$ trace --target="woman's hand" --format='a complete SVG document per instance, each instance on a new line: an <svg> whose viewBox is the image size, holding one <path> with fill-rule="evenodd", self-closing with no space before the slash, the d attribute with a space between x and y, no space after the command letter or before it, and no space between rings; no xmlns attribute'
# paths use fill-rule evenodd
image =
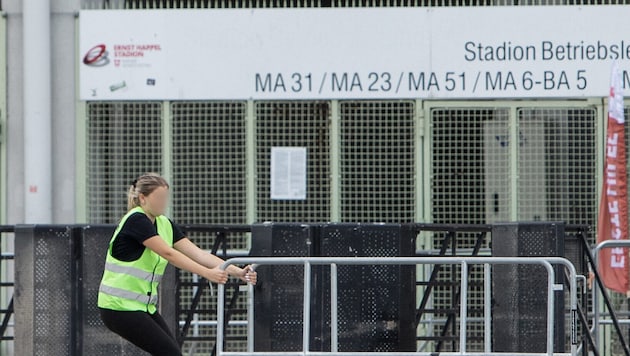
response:
<svg viewBox="0 0 630 356"><path fill-rule="evenodd" d="M244 268L241 271L239 278L246 283L249 283L253 285L256 285L257 281L257 274L250 265L249 265Z"/></svg>
<svg viewBox="0 0 630 356"><path fill-rule="evenodd" d="M220 266L216 266L218 267L207 269L208 272L203 277L207 279L212 282L219 284L224 284L226 283L228 279L228 275L226 271L220 269Z"/></svg>

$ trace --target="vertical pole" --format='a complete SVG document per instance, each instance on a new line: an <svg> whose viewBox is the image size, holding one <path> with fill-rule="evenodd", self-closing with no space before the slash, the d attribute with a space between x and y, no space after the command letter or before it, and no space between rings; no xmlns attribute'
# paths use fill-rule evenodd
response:
<svg viewBox="0 0 630 356"><path fill-rule="evenodd" d="M222 284L218 284L217 307L217 315L216 352L216 356L221 356L223 352L224 327L224 323L225 313L224 309L225 297L225 286Z"/></svg>
<svg viewBox="0 0 630 356"><path fill-rule="evenodd" d="M491 352L491 293L490 278L491 280L490 266L489 264L484 264L484 352L488 353Z"/></svg>
<svg viewBox="0 0 630 356"><path fill-rule="evenodd" d="M468 277L468 264L462 261L461 266L460 276L461 274L460 309L460 353L466 353L466 337L467 329L466 331L467 323L467 299Z"/></svg>
<svg viewBox="0 0 630 356"><path fill-rule="evenodd" d="M509 154L510 158L509 160L510 164L509 168L510 174L510 191L509 189L510 197L510 204L509 211L510 221L516 221L520 218L518 216L519 170L518 164L519 146L519 128L518 111L516 106L511 106L509 114Z"/></svg>
<svg viewBox="0 0 630 356"><path fill-rule="evenodd" d="M23 0L23 70L24 140L24 217L25 223L52 223L52 176L51 93L51 13L49 0Z"/></svg>
<svg viewBox="0 0 630 356"><path fill-rule="evenodd" d="M600 327L599 323L600 313L599 290L599 284L594 279L592 287L592 296L593 320L593 337L595 345L598 349L600 347L599 340L599 335ZM599 253L599 249L595 246L593 253L593 264L597 267L597 260Z"/></svg>
<svg viewBox="0 0 630 356"><path fill-rule="evenodd" d="M337 306L338 298L338 283L337 264L333 263L331 265L331 331L331 352L335 353L338 352L338 304Z"/></svg>
<svg viewBox="0 0 630 356"><path fill-rule="evenodd" d="M255 110L255 104L253 100L248 100L246 110L246 204L246 223L249 224L254 223L257 219L256 185L256 133ZM251 247L251 233L249 235L247 247Z"/></svg>
<svg viewBox="0 0 630 356"><path fill-rule="evenodd" d="M247 311L247 321L248 319L247 328L247 352L254 352L254 286L248 283L247 304L248 304Z"/></svg>
<svg viewBox="0 0 630 356"><path fill-rule="evenodd" d="M191 322L191 324L193 327L193 336L198 338L199 334L199 314L195 313ZM195 351L197 346L197 341L194 341L191 346L190 350L189 351L189 355L193 355ZM195 294L198 293L199 286L194 285L191 292L191 300L193 299ZM192 274L192 282L196 284L197 283L199 282L199 276L196 274ZM203 281L205 284L205 278Z"/></svg>
<svg viewBox="0 0 630 356"><path fill-rule="evenodd" d="M172 127L172 114L171 103L165 100L162 104L162 111L161 115L162 119L162 135L161 139L162 143L162 170L160 173L167 181L173 183L172 168ZM166 215L171 217L172 213L170 204L167 208Z"/></svg>
<svg viewBox="0 0 630 356"><path fill-rule="evenodd" d="M87 223L89 219L87 214L88 204L87 184L88 160L88 154L87 150L88 144L88 104L84 101L79 100L79 90L76 90L75 97L76 104L75 109L76 114L75 129L75 219L75 223ZM75 16L75 44L79 43L80 34L79 33L79 16ZM80 87L79 73L80 69L80 65L75 65L75 89ZM74 54L75 58L80 58L79 46L76 45Z"/></svg>
<svg viewBox="0 0 630 356"><path fill-rule="evenodd" d="M309 352L310 346L310 302L311 292L310 288L311 284L311 264L307 260L304 264L304 290L303 297L304 295L303 305L303 351L305 354Z"/></svg>
<svg viewBox="0 0 630 356"><path fill-rule="evenodd" d="M167 182L173 183L173 170L172 166L173 158L172 151L173 153L173 137L172 132L173 130L171 102L169 100L162 102L162 170L161 174ZM166 209L166 216L171 216L172 215L171 205L169 204Z"/></svg>
<svg viewBox="0 0 630 356"><path fill-rule="evenodd" d="M554 308L555 304L554 301L554 297L555 291L554 290L555 276L552 265L547 262L544 264L548 271L548 294L547 317L547 352L549 356L553 356L554 346Z"/></svg>
<svg viewBox="0 0 630 356"><path fill-rule="evenodd" d="M341 136L340 121L339 104L339 100L332 100L330 110L330 195L331 193L330 200L331 204L330 211L330 221L341 221L341 181L340 162L341 146L340 148Z"/></svg>

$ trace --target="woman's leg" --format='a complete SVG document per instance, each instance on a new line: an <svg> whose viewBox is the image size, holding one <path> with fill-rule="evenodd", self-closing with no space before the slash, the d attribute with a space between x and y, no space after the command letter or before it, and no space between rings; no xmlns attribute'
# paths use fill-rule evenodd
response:
<svg viewBox="0 0 630 356"><path fill-rule="evenodd" d="M155 322L168 334L170 335L172 339L176 341L176 340L168 326L162 317L158 312L155 313L150 315Z"/></svg>
<svg viewBox="0 0 630 356"><path fill-rule="evenodd" d="M177 343L171 334L166 324L159 314L150 315L149 313L140 311L117 311L105 309L100 309L102 319L105 325L112 331L126 339L142 349L150 353L155 356L181 356L181 351Z"/></svg>

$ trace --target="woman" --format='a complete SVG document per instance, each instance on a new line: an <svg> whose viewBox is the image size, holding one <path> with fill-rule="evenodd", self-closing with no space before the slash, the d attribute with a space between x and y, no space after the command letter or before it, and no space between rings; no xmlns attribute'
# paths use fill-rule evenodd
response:
<svg viewBox="0 0 630 356"><path fill-rule="evenodd" d="M156 310L158 285L168 262L177 267L199 275L215 283L226 284L229 275L237 277L246 282L256 284L257 274L248 266L242 269L235 266L229 266L225 272L219 268L223 260L201 249L188 239L175 224L163 215L167 207L169 186L165 179L156 174L145 174L134 181L128 191L128 213L123 217L114 233L109 245L104 272L98 295L98 305L103 322L108 328L152 355L182 355L179 346L163 319Z"/></svg>

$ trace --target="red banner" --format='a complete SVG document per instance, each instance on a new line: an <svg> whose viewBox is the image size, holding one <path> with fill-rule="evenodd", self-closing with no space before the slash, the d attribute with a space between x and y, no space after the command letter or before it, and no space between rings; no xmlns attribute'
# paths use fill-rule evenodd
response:
<svg viewBox="0 0 630 356"><path fill-rule="evenodd" d="M608 109L608 122L605 154L604 175L598 221L597 243L608 240L623 240L628 239L628 219L626 162L623 105L623 97L621 89L619 72L615 63L612 72L611 86ZM606 287L621 293L627 293L629 288L628 248L606 248L601 250L598 260L600 274Z"/></svg>

